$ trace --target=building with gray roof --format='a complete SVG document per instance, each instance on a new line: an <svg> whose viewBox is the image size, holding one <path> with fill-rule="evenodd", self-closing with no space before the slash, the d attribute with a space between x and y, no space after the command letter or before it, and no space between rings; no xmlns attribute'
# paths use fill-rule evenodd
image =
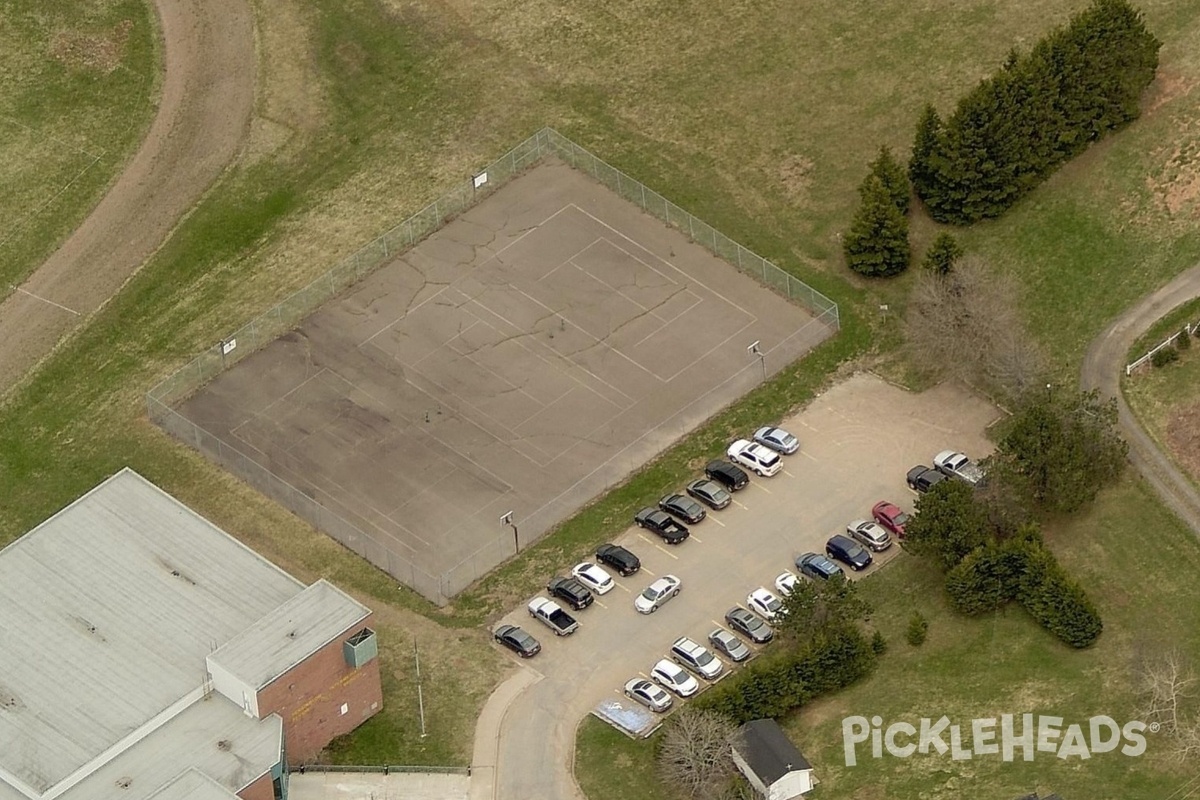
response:
<svg viewBox="0 0 1200 800"><path fill-rule="evenodd" d="M283 753L304 759L378 710L381 702L370 611L324 580L305 586L128 468L110 478L0 552L0 800L102 800L181 797L208 800L218 788L251 800L268 800L285 792ZM205 779L183 778L191 769Z"/></svg>

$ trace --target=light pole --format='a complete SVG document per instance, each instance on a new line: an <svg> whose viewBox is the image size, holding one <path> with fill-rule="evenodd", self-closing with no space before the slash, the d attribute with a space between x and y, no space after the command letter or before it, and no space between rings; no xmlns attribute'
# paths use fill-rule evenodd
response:
<svg viewBox="0 0 1200 800"><path fill-rule="evenodd" d="M515 553L519 553L519 537L518 528L513 520L513 512L511 510L500 516L500 522L502 526L507 525L511 527L513 533Z"/></svg>
<svg viewBox="0 0 1200 800"><path fill-rule="evenodd" d="M747 347L747 352L752 355L757 356L760 362L762 369L762 378L764 383L766 379L765 355L760 348L760 340L757 340Z"/></svg>

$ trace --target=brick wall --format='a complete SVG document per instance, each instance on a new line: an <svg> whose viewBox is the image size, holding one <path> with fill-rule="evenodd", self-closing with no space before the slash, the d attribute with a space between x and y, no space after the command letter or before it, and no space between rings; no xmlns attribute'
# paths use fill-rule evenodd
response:
<svg viewBox="0 0 1200 800"><path fill-rule="evenodd" d="M247 786L240 790L237 794L243 800L274 800L273 781L270 771L269 771Z"/></svg>
<svg viewBox="0 0 1200 800"><path fill-rule="evenodd" d="M342 646L345 640L364 627L373 627L370 617L344 631L323 648L259 691L258 702L260 719L277 712L283 721L288 762L294 765L312 761L331 740L352 730L383 707L378 657L356 671L345 663Z"/></svg>

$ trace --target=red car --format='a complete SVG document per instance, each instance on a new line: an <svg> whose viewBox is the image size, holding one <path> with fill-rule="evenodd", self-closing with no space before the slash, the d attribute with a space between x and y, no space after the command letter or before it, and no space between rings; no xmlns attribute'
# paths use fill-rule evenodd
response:
<svg viewBox="0 0 1200 800"><path fill-rule="evenodd" d="M887 501L879 501L872 509L872 515L877 522L901 539L905 537L905 527L910 518L908 514L900 509L897 505Z"/></svg>

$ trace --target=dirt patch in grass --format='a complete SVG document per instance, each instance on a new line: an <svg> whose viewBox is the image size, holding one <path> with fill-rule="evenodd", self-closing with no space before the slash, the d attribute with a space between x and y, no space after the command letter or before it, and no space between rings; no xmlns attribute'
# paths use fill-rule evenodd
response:
<svg viewBox="0 0 1200 800"><path fill-rule="evenodd" d="M133 27L133 20L121 20L109 32L97 34L74 31L60 31L53 36L50 45L50 53L53 58L70 68L91 71L106 75L114 71L122 62L127 42Z"/></svg>
<svg viewBox="0 0 1200 800"><path fill-rule="evenodd" d="M1200 399L1177 407L1169 416L1166 428L1167 443L1177 462L1189 472L1195 480L1200 481Z"/></svg>

